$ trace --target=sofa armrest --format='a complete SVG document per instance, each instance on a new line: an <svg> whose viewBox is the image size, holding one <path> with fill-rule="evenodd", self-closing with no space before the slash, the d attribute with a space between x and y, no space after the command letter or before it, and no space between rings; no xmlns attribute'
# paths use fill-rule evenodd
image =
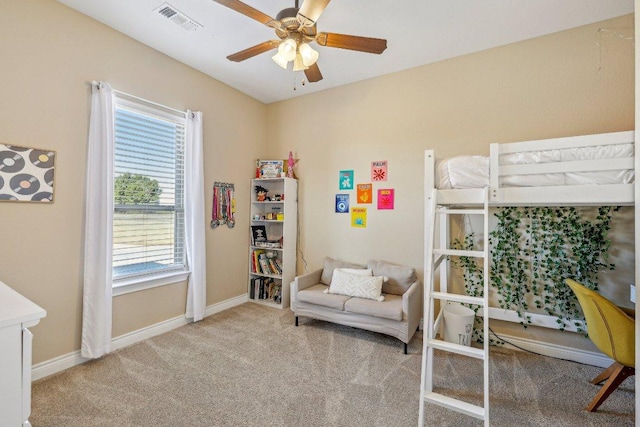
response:
<svg viewBox="0 0 640 427"><path fill-rule="evenodd" d="M318 269L318 270L295 277L294 281L290 285L290 296L292 301L297 300L297 293L300 291L310 287L319 283L321 278L322 269Z"/></svg>
<svg viewBox="0 0 640 427"><path fill-rule="evenodd" d="M294 281L297 285L297 290L300 291L317 284L320 283L321 276L322 272L322 269L318 269L318 270L295 277Z"/></svg>
<svg viewBox="0 0 640 427"><path fill-rule="evenodd" d="M422 287L420 281L415 281L403 295L403 312L407 319L410 333L410 338L418 327L421 316Z"/></svg>

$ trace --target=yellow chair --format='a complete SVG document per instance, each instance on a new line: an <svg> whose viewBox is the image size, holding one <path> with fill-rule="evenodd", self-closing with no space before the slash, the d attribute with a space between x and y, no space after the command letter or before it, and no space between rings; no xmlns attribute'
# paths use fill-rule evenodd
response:
<svg viewBox="0 0 640 427"><path fill-rule="evenodd" d="M592 384L598 384L607 380L601 389L585 410L594 412L620 384L628 377L635 374L635 336L634 325L635 311L618 307L595 291L589 289L574 280L567 279L566 283L574 292L580 304L586 320L589 338L601 351L614 360L613 364L591 381Z"/></svg>

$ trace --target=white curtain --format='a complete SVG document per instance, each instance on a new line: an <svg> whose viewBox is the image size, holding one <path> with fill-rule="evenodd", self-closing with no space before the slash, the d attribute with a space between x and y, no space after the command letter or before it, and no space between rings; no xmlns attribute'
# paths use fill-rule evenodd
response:
<svg viewBox="0 0 640 427"><path fill-rule="evenodd" d="M185 317L195 322L204 319L206 304L206 274L205 233L206 227L205 222L203 156L203 144L202 113L188 110L187 115L185 150L185 223L187 264L190 271L188 282L188 291Z"/></svg>
<svg viewBox="0 0 640 427"><path fill-rule="evenodd" d="M91 112L88 143L88 155L86 179L85 234L83 311L81 357L97 358L109 352L111 343L112 313L112 237L113 199L114 127L114 95L110 86L103 82L93 82L92 88Z"/></svg>

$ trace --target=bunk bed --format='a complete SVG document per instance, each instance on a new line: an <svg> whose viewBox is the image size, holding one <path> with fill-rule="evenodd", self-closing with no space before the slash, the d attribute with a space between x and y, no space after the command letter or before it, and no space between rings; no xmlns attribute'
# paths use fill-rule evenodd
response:
<svg viewBox="0 0 640 427"><path fill-rule="evenodd" d="M488 318L521 323L522 319L513 311L489 306L489 248L486 240L489 233L489 211L490 207L523 206L634 206L634 131L622 132L490 145L490 156L462 156L437 162L435 150L425 150L425 278L423 357L419 422L424 422L424 402L433 403L484 420L485 427L489 425L489 359L488 344L481 349L463 346L438 339L437 334L442 322L443 306L451 302L467 303L481 307L478 313L484 320L484 337L488 336ZM484 406L477 406L435 392L433 388L433 349L447 351L483 360L484 392ZM448 292L448 260L450 256L465 256L483 259L484 296L480 298ZM483 217L484 248L480 251L450 250L450 215L468 215L479 215ZM545 315L531 315L530 325L557 328L556 318ZM436 271L439 271L439 288L435 289ZM440 301L440 312L435 312L434 301Z"/></svg>
<svg viewBox="0 0 640 427"><path fill-rule="evenodd" d="M601 206L605 205L634 206L634 131L619 132L500 144L490 144L490 156L460 156L438 161L433 150L425 150L425 191L427 195L437 188L435 204L442 206L481 206L487 190L489 207L520 206ZM516 313L490 307L490 317L501 320L522 322ZM556 319L550 316L533 314L532 325L546 327L557 327ZM427 226L435 221L427 217L424 222ZM569 324L568 329L576 329Z"/></svg>
<svg viewBox="0 0 640 427"><path fill-rule="evenodd" d="M634 205L634 131L612 133L490 145L490 157L472 156L462 156L437 162L433 149L425 152L425 189L427 193L434 188L440 188L438 203L446 205L465 205L482 204L483 188L489 188L489 201L491 206L535 206Z"/></svg>
<svg viewBox="0 0 640 427"><path fill-rule="evenodd" d="M490 144L490 156L460 156L438 161L433 150L425 150L425 193L430 195L433 189L438 189L435 204L442 206L481 206L487 190L489 207L520 206L601 206L605 205L634 206L634 131L619 132L500 144ZM490 318L520 323L522 319L513 311L490 308ZM556 328L557 324L554 317L532 314L532 325ZM425 224L429 226L435 220L426 212ZM569 330L575 330L574 326L568 325Z"/></svg>

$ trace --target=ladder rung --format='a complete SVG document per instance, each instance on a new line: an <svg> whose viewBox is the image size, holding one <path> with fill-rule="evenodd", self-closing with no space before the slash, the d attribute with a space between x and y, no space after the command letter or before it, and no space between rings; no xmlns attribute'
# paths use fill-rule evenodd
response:
<svg viewBox="0 0 640 427"><path fill-rule="evenodd" d="M456 294L440 292L431 292L430 294L432 298L457 302L476 305L484 306L484 298L480 297L472 297L472 296Z"/></svg>
<svg viewBox="0 0 640 427"><path fill-rule="evenodd" d="M457 344L441 340L435 339L429 339L427 345L440 350L451 352L462 355L482 360L485 358L484 350L479 348Z"/></svg>
<svg viewBox="0 0 640 427"><path fill-rule="evenodd" d="M485 254L483 251L470 251L464 250L442 249L434 249L434 254L439 254L451 256L464 256L469 257L484 258Z"/></svg>
<svg viewBox="0 0 640 427"><path fill-rule="evenodd" d="M485 412L484 408L453 398L437 393L434 392L426 394L424 400L427 402L433 403L440 406L483 420Z"/></svg>
<svg viewBox="0 0 640 427"><path fill-rule="evenodd" d="M463 215L467 214L476 215L483 215L486 213L484 209L457 209L443 208L439 208L437 211L438 214L458 214Z"/></svg>

